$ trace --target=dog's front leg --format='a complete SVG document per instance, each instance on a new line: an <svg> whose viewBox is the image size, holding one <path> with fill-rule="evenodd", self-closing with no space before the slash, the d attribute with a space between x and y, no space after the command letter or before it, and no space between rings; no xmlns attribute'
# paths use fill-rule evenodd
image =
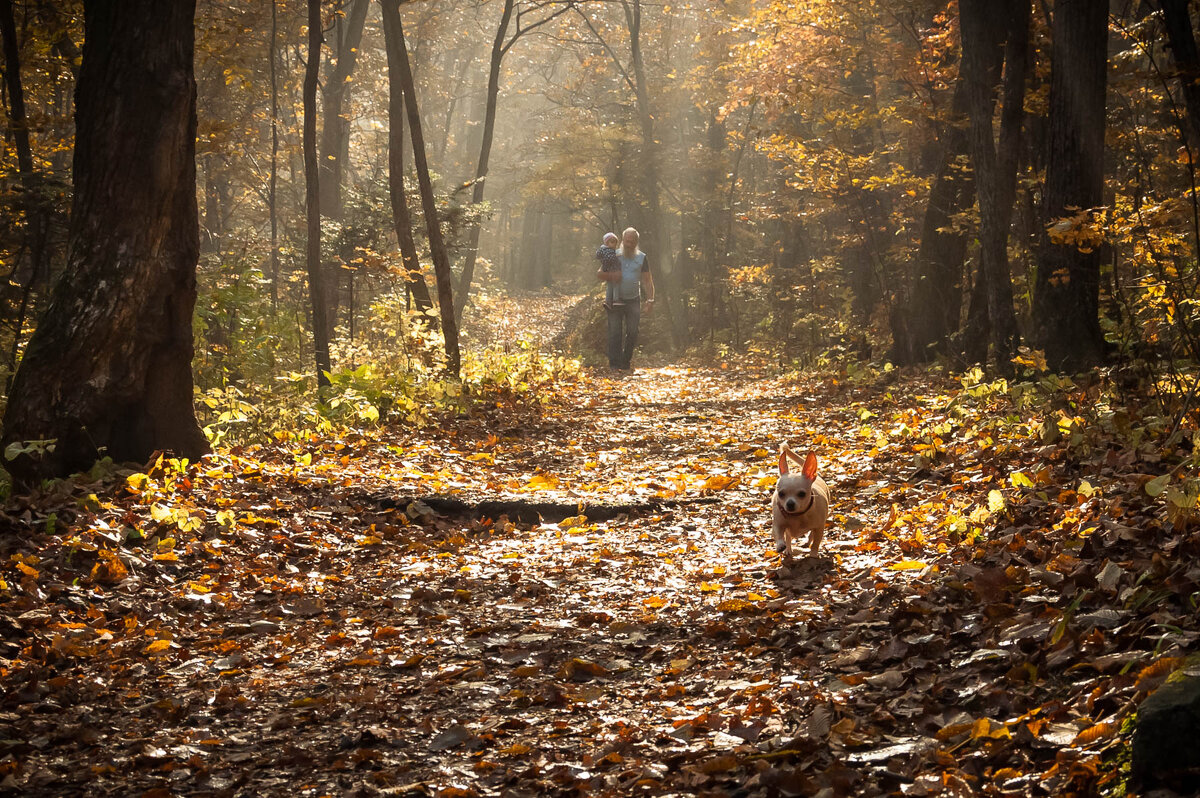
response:
<svg viewBox="0 0 1200 798"><path fill-rule="evenodd" d="M790 560L793 556L791 542L791 535L784 529L775 526L774 530L775 544L776 551L785 558Z"/></svg>

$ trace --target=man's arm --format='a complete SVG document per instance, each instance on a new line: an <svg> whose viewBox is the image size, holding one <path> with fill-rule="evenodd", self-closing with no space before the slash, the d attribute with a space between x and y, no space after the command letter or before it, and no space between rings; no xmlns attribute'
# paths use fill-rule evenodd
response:
<svg viewBox="0 0 1200 798"><path fill-rule="evenodd" d="M655 296L656 292L652 275L648 269L641 272L641 279L643 291L646 295L645 303L652 306L655 301Z"/></svg>
<svg viewBox="0 0 1200 798"><path fill-rule="evenodd" d="M605 271L601 269L597 271L597 277L600 281L609 282L618 282L621 278L621 273L619 270L615 271Z"/></svg>

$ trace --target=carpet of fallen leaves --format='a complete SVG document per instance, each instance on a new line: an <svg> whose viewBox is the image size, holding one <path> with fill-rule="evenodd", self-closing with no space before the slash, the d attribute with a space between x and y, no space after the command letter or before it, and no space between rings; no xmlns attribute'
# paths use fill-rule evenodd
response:
<svg viewBox="0 0 1200 798"><path fill-rule="evenodd" d="M1004 393L972 395L952 380L894 375L862 383L727 364L717 368L660 365L617 380L600 371L565 384L544 408L504 404L435 427L289 440L216 454L192 465L159 460L138 473L110 470L10 501L0 518L0 791L32 795L441 795L558 794L857 795L1091 795L1120 782L1127 721L1141 699L1179 666L1198 633L1194 602L1200 586L1200 535L1170 521L1161 492L1166 467L1152 451L1077 439L1069 423L1016 414ZM768 502L781 440L816 451L833 493L831 524L820 556L782 563L771 546ZM438 514L415 496L567 503L583 509L553 524ZM647 507L600 523L586 517L589 505L646 503Z"/></svg>

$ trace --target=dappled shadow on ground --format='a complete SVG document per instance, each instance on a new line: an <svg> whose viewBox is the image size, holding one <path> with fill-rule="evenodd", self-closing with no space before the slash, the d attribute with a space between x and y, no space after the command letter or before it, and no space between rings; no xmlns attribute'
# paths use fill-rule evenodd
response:
<svg viewBox="0 0 1200 798"><path fill-rule="evenodd" d="M919 441L897 427L943 424L947 400L940 386L913 379L881 390L745 370L663 367L620 378L589 374L536 415L469 419L449 430L404 430L340 440L315 439L221 456L178 473L163 465L88 499L71 530L46 529L45 497L9 507L4 520L28 539L6 541L0 731L4 788L34 794L361 795L626 794L1033 794L1087 790L1101 768L1096 751L1116 730L1096 729L1154 680L1154 657L1195 639L1194 622L1174 619L1178 639L1152 641L1164 606L1138 613L1105 598L1131 586L1140 555L1128 537L1142 510L1132 504L1082 539L1066 534L1089 517L1089 497L1074 493L1061 511L1031 492L1008 510L993 495L1012 469L1079 467L1016 439L1002 448L974 436L956 454L914 466ZM834 495L830 526L822 552L782 563L772 549L768 505L778 443L816 450ZM437 514L417 501L387 508L362 497L417 492L444 496L571 501L673 499L677 506L598 522L581 514L552 524ZM1173 577L1179 591L1196 581L1179 570ZM1105 560L1094 549L1102 543L1123 554ZM987 539L962 543L972 523ZM1195 557L1195 536L1174 544Z"/></svg>

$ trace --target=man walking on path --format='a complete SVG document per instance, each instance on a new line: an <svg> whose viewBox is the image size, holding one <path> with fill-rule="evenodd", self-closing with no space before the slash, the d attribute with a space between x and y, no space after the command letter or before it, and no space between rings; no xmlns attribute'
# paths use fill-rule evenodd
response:
<svg viewBox="0 0 1200 798"><path fill-rule="evenodd" d="M610 367L618 371L627 371L631 369L631 360L638 336L643 302L647 313L652 311L655 300L655 288L646 253L642 252L638 245L640 237L637 230L631 227L625 230L622 237L622 247L618 254L621 267L619 271L598 270L597 279L614 284L615 301L608 307L607 350Z"/></svg>

